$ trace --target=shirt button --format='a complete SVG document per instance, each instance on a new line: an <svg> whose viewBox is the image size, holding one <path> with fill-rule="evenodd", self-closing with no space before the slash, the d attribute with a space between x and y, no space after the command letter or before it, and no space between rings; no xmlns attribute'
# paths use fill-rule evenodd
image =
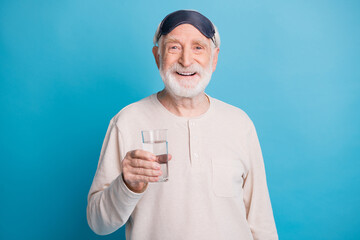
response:
<svg viewBox="0 0 360 240"><path fill-rule="evenodd" d="M197 158L198 158L198 154L196 153L194 153L194 157Z"/></svg>

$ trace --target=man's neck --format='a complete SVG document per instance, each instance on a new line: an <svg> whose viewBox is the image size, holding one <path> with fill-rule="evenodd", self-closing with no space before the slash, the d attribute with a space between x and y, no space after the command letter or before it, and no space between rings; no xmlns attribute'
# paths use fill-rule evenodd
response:
<svg viewBox="0 0 360 240"><path fill-rule="evenodd" d="M171 94L165 89L157 94L157 97L161 104L169 111L178 116L185 117L194 117L199 116L205 113L209 109L210 105L209 99L205 93L203 92L196 96L191 98L179 97L175 96Z"/></svg>

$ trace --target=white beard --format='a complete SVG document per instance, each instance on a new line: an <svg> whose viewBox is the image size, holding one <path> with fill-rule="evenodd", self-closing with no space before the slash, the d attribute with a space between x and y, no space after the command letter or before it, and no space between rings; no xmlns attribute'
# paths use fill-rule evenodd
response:
<svg viewBox="0 0 360 240"><path fill-rule="evenodd" d="M163 81L165 85L165 89L174 96L179 97L192 98L198 95L204 91L208 84L211 78L212 74L212 61L210 61L209 66L204 69L197 63L192 64L190 67L184 68L179 63L175 63L165 72L162 68L162 63L160 63L160 74ZM194 79L197 81L180 80L176 78L176 72L195 72L197 73L196 77L201 79Z"/></svg>

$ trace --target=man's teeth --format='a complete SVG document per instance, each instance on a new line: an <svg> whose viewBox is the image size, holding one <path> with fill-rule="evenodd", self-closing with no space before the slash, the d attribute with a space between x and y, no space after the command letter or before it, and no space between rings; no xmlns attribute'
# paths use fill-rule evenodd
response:
<svg viewBox="0 0 360 240"><path fill-rule="evenodd" d="M185 73L187 72L180 73L182 72L176 72L180 75L185 76L191 76L195 74L195 72L191 73Z"/></svg>

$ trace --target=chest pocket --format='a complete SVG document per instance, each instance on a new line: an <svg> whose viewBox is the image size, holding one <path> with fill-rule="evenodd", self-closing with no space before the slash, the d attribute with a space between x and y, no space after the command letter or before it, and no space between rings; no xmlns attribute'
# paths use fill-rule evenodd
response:
<svg viewBox="0 0 360 240"><path fill-rule="evenodd" d="M212 158L212 184L213 190L215 195L219 197L239 197L242 192L243 180L244 168L242 162L238 159L237 159Z"/></svg>

